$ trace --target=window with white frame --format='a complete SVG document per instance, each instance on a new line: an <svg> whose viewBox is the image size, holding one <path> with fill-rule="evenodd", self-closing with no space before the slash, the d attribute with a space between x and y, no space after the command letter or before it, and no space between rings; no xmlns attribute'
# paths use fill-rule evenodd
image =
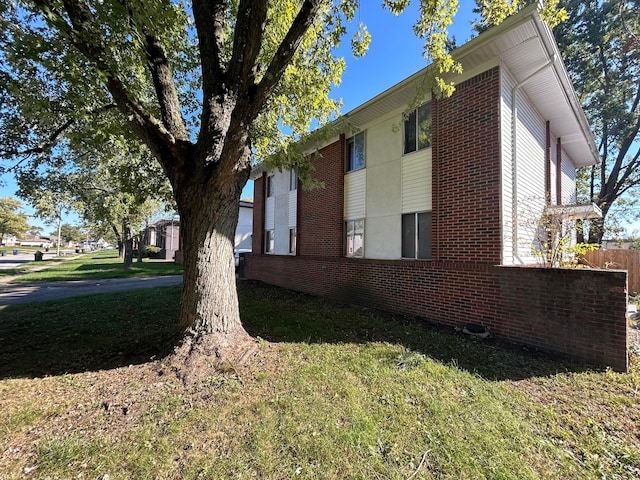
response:
<svg viewBox="0 0 640 480"><path fill-rule="evenodd" d="M365 139L364 132L361 132L346 140L346 168L347 172L361 169L365 167Z"/></svg>
<svg viewBox="0 0 640 480"><path fill-rule="evenodd" d="M275 242L274 239L274 231L272 230L266 230L265 233L265 237L264 252L267 253L274 253Z"/></svg>
<svg viewBox="0 0 640 480"><path fill-rule="evenodd" d="M345 222L345 256L350 257L358 257L360 258L364 256L364 219L358 219L356 220L350 220Z"/></svg>
<svg viewBox="0 0 640 480"><path fill-rule="evenodd" d="M274 194L274 175L268 175L266 179L266 197L272 197Z"/></svg>
<svg viewBox="0 0 640 480"><path fill-rule="evenodd" d="M297 189L298 178L296 172L292 169L290 172L290 181L289 190L292 191L298 190Z"/></svg>
<svg viewBox="0 0 640 480"><path fill-rule="evenodd" d="M431 259L432 255L432 212L429 211L425 212L411 213L402 215L402 257L412 259Z"/></svg>
<svg viewBox="0 0 640 480"><path fill-rule="evenodd" d="M289 231L289 254L294 255L296 252L296 239L297 235L296 228L290 228Z"/></svg>
<svg viewBox="0 0 640 480"><path fill-rule="evenodd" d="M432 122L431 115L431 104L427 103L417 108L405 117L404 124L404 154L427 148L431 146L431 126Z"/></svg>

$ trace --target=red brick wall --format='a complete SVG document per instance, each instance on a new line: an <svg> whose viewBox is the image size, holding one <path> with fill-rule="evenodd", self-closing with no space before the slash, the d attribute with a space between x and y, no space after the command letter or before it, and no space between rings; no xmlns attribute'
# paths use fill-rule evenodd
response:
<svg viewBox="0 0 640 480"><path fill-rule="evenodd" d="M352 303L422 317L451 326L462 326L468 322L483 324L497 337L565 354L597 365L607 365L622 371L627 370L626 303L626 272L508 267L497 266L501 261L499 94L499 70L494 68L458 85L453 97L433 102L433 217L434 261L388 261L343 258L344 138L322 150L322 157L314 162L314 177L326 183L324 189L298 192L298 257L261 255L264 207L254 202L254 254L246 257L245 277L291 289ZM264 197L263 184L256 182L255 200Z"/></svg>
<svg viewBox="0 0 640 480"><path fill-rule="evenodd" d="M433 101L432 109L433 121L433 236L434 242L433 259L444 261L468 261L495 264L501 264L500 166L500 133L499 112L500 98L499 69L496 67L458 85L452 97Z"/></svg>
<svg viewBox="0 0 640 480"><path fill-rule="evenodd" d="M469 322L485 325L495 337L561 354L597 365L609 366L619 371L627 371L626 288L627 272L619 271L509 267L458 262L388 261L326 257L290 257L252 254L246 258L247 277L283 287L354 304L426 318L437 323L460 327Z"/></svg>
<svg viewBox="0 0 640 480"><path fill-rule="evenodd" d="M324 148L320 152L321 156L313 160L314 169L312 173L313 178L324 183L324 188L309 190L302 189L298 191L298 202L297 251L298 255L339 257L343 255L343 218L344 190L344 135L338 141Z"/></svg>

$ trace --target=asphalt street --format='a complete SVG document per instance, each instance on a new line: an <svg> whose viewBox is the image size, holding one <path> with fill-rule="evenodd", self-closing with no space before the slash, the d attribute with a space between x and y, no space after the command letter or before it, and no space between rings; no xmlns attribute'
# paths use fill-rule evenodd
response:
<svg viewBox="0 0 640 480"><path fill-rule="evenodd" d="M56 299L89 294L96 294L145 288L177 285L182 283L182 275L173 276L96 280L44 282L22 284L0 283L0 307L14 304ZM26 263L34 261L34 254L22 254L14 255L10 254L0 258L0 269L6 269L15 268ZM55 253L45 254L45 258Z"/></svg>

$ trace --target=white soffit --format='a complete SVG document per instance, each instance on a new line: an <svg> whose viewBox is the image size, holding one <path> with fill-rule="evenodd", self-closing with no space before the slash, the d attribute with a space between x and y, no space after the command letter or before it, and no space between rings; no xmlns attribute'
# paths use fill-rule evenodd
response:
<svg viewBox="0 0 640 480"><path fill-rule="evenodd" d="M464 71L468 72L499 59L501 66L511 72L518 84L553 59L553 64L528 80L521 87L521 91L528 96L544 119L550 122L551 131L554 136L561 138L562 146L577 167L599 163L599 158L591 130L568 78L551 32L539 17L534 4L455 50L453 54L463 65ZM416 83L427 73L427 67L348 113L344 116L355 126L362 126L390 112L404 107L414 99Z"/></svg>

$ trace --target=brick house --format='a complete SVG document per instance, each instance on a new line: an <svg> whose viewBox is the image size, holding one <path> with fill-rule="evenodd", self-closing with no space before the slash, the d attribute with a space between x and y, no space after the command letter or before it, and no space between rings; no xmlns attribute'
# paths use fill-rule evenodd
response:
<svg viewBox="0 0 640 480"><path fill-rule="evenodd" d="M143 244L160 248L156 258L169 259L173 259L176 253L180 248L180 223L179 219L169 218L171 219L162 219L147 227L144 233Z"/></svg>
<svg viewBox="0 0 640 480"><path fill-rule="evenodd" d="M324 183L324 189L302 190L293 172L254 170L253 254L247 258L244 276L280 286L456 326L471 322L484 326L495 336L621 370L627 370L626 273L549 268L538 265L540 257L539 220L545 212L558 218L596 215L595 207L576 205L575 169L600 161L590 128L571 85L553 36L533 5L454 51L465 72L453 79L457 91L449 98L431 98L411 111L406 111L426 70L419 72L338 119L344 132L323 144L313 161L315 178Z"/></svg>

